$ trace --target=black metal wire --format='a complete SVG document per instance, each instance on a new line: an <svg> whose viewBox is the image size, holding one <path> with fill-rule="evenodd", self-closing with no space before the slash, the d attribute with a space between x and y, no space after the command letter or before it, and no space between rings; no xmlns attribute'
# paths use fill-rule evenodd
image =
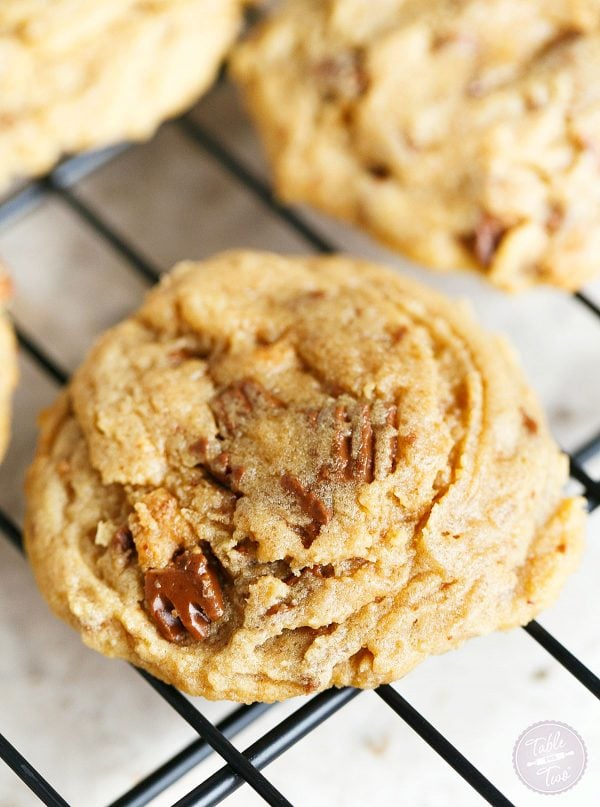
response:
<svg viewBox="0 0 600 807"><path fill-rule="evenodd" d="M267 765L361 692L347 688L320 693L242 753L258 770ZM206 738L190 745L113 803L110 807L139 807L162 791L211 753L211 740ZM401 700L399 694L389 695L388 687L380 687L377 692L396 702L396 710L416 732L478 791L483 786L490 798L496 788L482 776L473 778L471 769L476 770L448 741L436 746L437 738L445 739L406 701L399 712ZM177 803L174 807L197 804L206 807L220 802L246 781L245 775L229 764L211 776ZM538 623L532 621L524 629L591 692L600 699L600 680ZM190 725L202 735L206 725L211 725L180 692L140 670L136 670ZM269 707L263 704L254 704L238 710L213 729L231 737ZM22 549L22 532L0 508L0 530L6 530L15 546ZM249 718L242 710L246 708L259 710ZM492 804L504 805L510 802L490 800ZM239 762L239 752L234 750Z"/></svg>
<svg viewBox="0 0 600 807"><path fill-rule="evenodd" d="M576 299L581 303L593 314L594 314L598 321L600 321L600 306L585 294L582 292L577 292L574 294L575 300Z"/></svg>
<svg viewBox="0 0 600 807"><path fill-rule="evenodd" d="M46 177L39 180L33 180L0 201L0 226L5 226L29 212L42 202L52 189L45 180L49 179L63 187L67 187L88 175L130 147L127 143L74 156L64 160Z"/></svg>
<svg viewBox="0 0 600 807"><path fill-rule="evenodd" d="M389 706L414 730L449 764L489 803L497 807L514 807L510 801L430 723L390 685L379 686L376 691L385 703Z"/></svg>
<svg viewBox="0 0 600 807"><path fill-rule="evenodd" d="M600 700L600 679L575 656L560 643L557 639L538 623L534 620L524 627L525 631L533 638L584 686Z"/></svg>
<svg viewBox="0 0 600 807"><path fill-rule="evenodd" d="M154 678L143 670L138 670L139 674L149 683L151 687L161 695L165 701L171 705L185 721L201 735L205 741L227 761L234 771L244 779L266 802L274 807L291 807L290 803L278 791L231 743L224 735L175 688Z"/></svg>
<svg viewBox="0 0 600 807"><path fill-rule="evenodd" d="M59 365L55 360L50 357L43 347L42 347L33 339L27 335L19 324L15 323L15 331L19 345L23 351L41 367L45 373L53 379L57 384L62 386L67 383L69 376L66 370Z"/></svg>
<svg viewBox="0 0 600 807"><path fill-rule="evenodd" d="M280 203L275 196L270 186L236 157L234 153L227 149L203 127L196 122L190 115L184 115L177 122L181 130L190 139L195 142L235 179L246 187L268 209L288 224L309 244L316 250L323 254L329 254L335 252L336 248L332 243L310 226L296 213L289 207Z"/></svg>
<svg viewBox="0 0 600 807"><path fill-rule="evenodd" d="M588 509L591 513L600 505L600 482L592 479L589 475L576 461L573 457L570 457L570 475L576 480L582 484L585 490L585 494L587 499Z"/></svg>
<svg viewBox="0 0 600 807"><path fill-rule="evenodd" d="M330 690L319 694L246 749L243 753L258 770L268 765L359 694L359 690L348 688L338 690ZM231 766L224 766L176 803L173 807L209 807L220 802L244 784L244 779L237 774Z"/></svg>
<svg viewBox="0 0 600 807"><path fill-rule="evenodd" d="M600 431L581 445L578 449L571 453L572 461L579 465L583 464L595 456L600 453Z"/></svg>
<svg viewBox="0 0 600 807"><path fill-rule="evenodd" d="M5 225L28 212L43 200L45 192L41 185L36 182L32 182L23 188L17 191L0 203L0 225Z"/></svg>
<svg viewBox="0 0 600 807"><path fill-rule="evenodd" d="M43 803L52 807L69 807L69 805L32 765L26 758L19 753L16 749L4 736L0 734L0 756L17 775Z"/></svg>
<svg viewBox="0 0 600 807"><path fill-rule="evenodd" d="M209 744L202 738L194 741L185 748L138 783L126 793L111 803L108 807L143 807L205 759L212 754L213 750ZM250 725L271 708L271 704L256 703L236 708L233 712L217 724L216 728L225 736L231 738Z"/></svg>
<svg viewBox="0 0 600 807"><path fill-rule="evenodd" d="M23 551L23 540L21 531L14 521L0 509L0 531L3 532L6 537L18 550Z"/></svg>
<svg viewBox="0 0 600 807"><path fill-rule="evenodd" d="M213 752L214 748L211 742L204 739L192 743L114 802L108 807L139 807L161 792ZM176 690L158 681L143 671L135 669L194 728L201 734L207 724L226 738L234 736L272 707L270 704L257 703L247 706L239 707L216 726L212 726L184 696ZM12 519L0 508L0 529L17 549L23 551L23 533ZM13 767L11 761L17 753L5 739L0 745L0 757ZM283 806L289 803L283 800L269 803ZM29 766L27 770L37 774L34 768ZM239 752L231 746L235 755L239 757ZM44 802L53 805L55 801ZM49 792L53 789L48 784ZM222 754L224 760L229 758Z"/></svg>
<svg viewBox="0 0 600 807"><path fill-rule="evenodd" d="M160 278L160 269L147 259L125 239L116 232L97 211L87 204L65 183L57 179L53 174L40 181L48 190L54 192L88 225L116 252L132 267L148 281L154 283Z"/></svg>
<svg viewBox="0 0 600 807"><path fill-rule="evenodd" d="M178 753L113 803L110 807L140 807L175 781L215 749L228 764L183 798L177 805L216 804L246 781L270 804L285 805L290 804L259 771L355 697L359 692L351 689L329 691L316 696L241 754L227 738L257 718L267 707L259 704L240 708L215 727L178 691L140 671L153 688L203 737ZM94 154L79 156L66 161L45 178L30 183L0 204L0 225L6 225L26 213L51 193L56 195L135 270L148 281L155 282L161 271L109 224L97 209L85 202L72 186L80 179L122 151L125 145ZM292 209L278 202L269 185L188 114L176 122L181 130L273 213L286 223L313 248L322 253L333 253L337 248ZM503 807L511 804L486 778L392 687L384 686L376 692L396 712L489 803ZM599 679L538 623L532 621L524 630L594 695L600 697ZM0 757L6 760L44 803L53 806L67 804L20 754L3 737L0 741ZM571 456L571 473L584 487L591 510L600 503L600 483L591 477L580 465L600 452L599 433ZM67 373L39 344L18 327L20 347L58 384L66 383ZM0 528L17 548L22 548L20 529L8 516L0 511ZM600 307L584 293L576 293L575 298L600 320Z"/></svg>

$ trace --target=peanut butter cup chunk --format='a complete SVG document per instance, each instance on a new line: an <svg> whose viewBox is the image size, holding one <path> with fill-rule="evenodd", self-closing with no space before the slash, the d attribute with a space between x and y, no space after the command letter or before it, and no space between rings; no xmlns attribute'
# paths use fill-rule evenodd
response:
<svg viewBox="0 0 600 807"><path fill-rule="evenodd" d="M600 229L600 84L600 3L588 0L283 0L238 50L231 65L265 143L277 189L285 201L310 203L330 214L363 227L382 242L428 266L443 269L473 268L504 288L515 290L542 283L576 290L599 273Z"/></svg>
<svg viewBox="0 0 600 807"><path fill-rule="evenodd" d="M26 547L40 587L56 613L75 627L88 645L108 655L124 658L190 693L247 702L276 700L344 684L371 687L400 678L427 656L454 648L470 637L523 624L552 602L582 553L583 501L562 496L568 464L549 435L544 415L504 342L481 331L465 308L383 268L346 257L288 258L265 253L231 252L201 263L182 263L149 294L139 311L100 339L57 402L43 415L38 452L27 478Z"/></svg>
<svg viewBox="0 0 600 807"><path fill-rule="evenodd" d="M11 398L17 379L16 345L12 328L6 315L6 306L12 295L12 283L0 265L0 462L3 458L9 439L10 423Z"/></svg>

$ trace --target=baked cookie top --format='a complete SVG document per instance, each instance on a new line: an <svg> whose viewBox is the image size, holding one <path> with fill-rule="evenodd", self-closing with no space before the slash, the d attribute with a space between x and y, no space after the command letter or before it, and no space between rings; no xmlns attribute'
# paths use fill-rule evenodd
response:
<svg viewBox="0 0 600 807"><path fill-rule="evenodd" d="M10 424L10 402L13 390L16 384L17 377L16 346L13 332L5 312L5 308L12 295L12 285L8 276L0 266L0 462L3 457L9 440Z"/></svg>
<svg viewBox="0 0 600 807"><path fill-rule="evenodd" d="M75 3L70 0L2 0L0 14L0 190L13 178L41 173L51 167L62 154L76 152L127 139L143 139L150 136L162 121L192 103L211 83L222 58L240 28L242 0L107 0Z"/></svg>
<svg viewBox="0 0 600 807"><path fill-rule="evenodd" d="M387 244L434 268L477 268L495 283L513 291L542 282L575 290L597 274L600 231L600 3L596 0L393 0L369 4L359 0L289 0L240 47L233 67L270 155L278 190L286 200L309 202L334 215L364 227Z"/></svg>
<svg viewBox="0 0 600 807"><path fill-rule="evenodd" d="M426 656L456 646L470 636L527 622L553 599L581 553L583 513L581 501L561 496L568 465L549 435L541 410L504 342L481 332L466 309L382 268L346 257L288 258L262 253L232 252L200 264L182 263L149 295L138 313L102 336L56 404L44 415L38 454L28 476L27 549L41 589L57 613L80 630L85 642L107 654L121 656L191 693L242 701L273 700L344 684L367 687L398 678Z"/></svg>

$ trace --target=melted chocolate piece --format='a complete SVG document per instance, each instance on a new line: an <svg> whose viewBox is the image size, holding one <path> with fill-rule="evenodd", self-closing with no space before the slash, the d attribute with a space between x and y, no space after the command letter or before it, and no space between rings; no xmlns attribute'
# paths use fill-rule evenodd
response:
<svg viewBox="0 0 600 807"><path fill-rule="evenodd" d="M183 347L173 350L168 354L168 358L174 366L180 366L184 361L203 359L207 357L207 353L198 349L193 349L190 347Z"/></svg>
<svg viewBox="0 0 600 807"><path fill-rule="evenodd" d="M389 406L384 424L374 424L371 408L366 404L361 404L350 417L346 405L336 405L334 412L334 434L331 447L331 460L321 467L318 476L319 481L350 481L371 483L374 479L377 469L380 476L385 476L396 471L398 447L397 424L397 408L394 404ZM384 450L379 447L387 441L387 445ZM376 459L379 465L376 469Z"/></svg>
<svg viewBox="0 0 600 807"><path fill-rule="evenodd" d="M335 427L331 451L331 466L323 466L320 472L320 478L349 479L347 474L351 453L351 446L352 436L350 423L346 409L343 405L337 405L334 411Z"/></svg>
<svg viewBox="0 0 600 807"><path fill-rule="evenodd" d="M285 578L284 581L287 585L293 586L308 576L320 578L329 578L335 575L334 567L330 564L325 565L317 564L310 567L305 567L301 570L299 575L292 574Z"/></svg>
<svg viewBox="0 0 600 807"><path fill-rule="evenodd" d="M259 547L258 542L248 537L242 539L239 543L235 545L234 549L241 554L246 555L255 555Z"/></svg>
<svg viewBox="0 0 600 807"><path fill-rule="evenodd" d="M312 521L306 526L302 527L302 538L304 547L309 548L317 537L322 527L330 522L333 514L331 508L313 491L309 487L305 487L296 476L286 473L281 476L281 486L287 492L295 496L300 507Z"/></svg>
<svg viewBox="0 0 600 807"><path fill-rule="evenodd" d="M233 437L243 428L244 423L254 410L261 406L274 407L279 407L283 404L259 383L251 379L243 379L230 385L211 400L210 406L223 438Z"/></svg>
<svg viewBox="0 0 600 807"><path fill-rule="evenodd" d="M129 554L135 549L135 545L131 531L127 525L123 525L117 530L112 539L114 547L124 554Z"/></svg>
<svg viewBox="0 0 600 807"><path fill-rule="evenodd" d="M201 463L206 462L209 456L210 450L210 444L209 439L205 437L201 437L196 441L189 446L189 450L194 454L197 455Z"/></svg>
<svg viewBox="0 0 600 807"><path fill-rule="evenodd" d="M185 552L175 558L172 565L166 568L147 571L145 578L145 595L146 605L162 636L171 642L182 643L191 638L201 642L208 636L210 624L224 615L222 592L216 575L209 565L206 557L202 552L196 553Z"/></svg>
<svg viewBox="0 0 600 807"><path fill-rule="evenodd" d="M211 450L210 442L207 437L202 437L190 446L190 451L194 454L198 456L200 463L204 468L217 482L235 493L240 493L240 486L246 469L242 466L235 466L231 464L229 452L222 451L215 455Z"/></svg>
<svg viewBox="0 0 600 807"><path fill-rule="evenodd" d="M390 168L386 165L382 163L372 163L367 166L367 170L371 176L378 180L382 181L390 178L392 173Z"/></svg>
<svg viewBox="0 0 600 807"><path fill-rule="evenodd" d="M358 483L372 483L376 477L382 478L396 471L398 456L397 406L391 404L385 411L385 419L383 423L379 414L374 422L373 411L367 403L351 406L337 403L326 407L317 413L310 409L306 414L312 427L330 429L333 420L333 434L329 459L320 467L314 485L303 485L297 477L287 472L280 477L281 488L295 497L300 507L310 519L310 524L294 528L300 533L304 547L309 549L322 527L331 521L333 514L331 507L323 496L329 483L342 483L350 481Z"/></svg>
<svg viewBox="0 0 600 807"><path fill-rule="evenodd" d="M239 486L245 473L245 468L242 466L232 466L230 462L230 456L228 452L222 452L210 462L206 464L212 475L221 483L236 493L240 492Z"/></svg>

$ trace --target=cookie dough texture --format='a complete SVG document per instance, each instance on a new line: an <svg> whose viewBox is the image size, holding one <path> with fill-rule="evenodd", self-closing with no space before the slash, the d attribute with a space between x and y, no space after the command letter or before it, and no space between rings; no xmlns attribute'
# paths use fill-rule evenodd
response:
<svg viewBox="0 0 600 807"><path fill-rule="evenodd" d="M11 296L12 287L9 278L0 268L0 462L3 457L8 443L10 430L10 405L12 393L15 386L17 378L16 345L12 328L6 316L5 307Z"/></svg>
<svg viewBox="0 0 600 807"><path fill-rule="evenodd" d="M241 701L270 701L348 684L367 688L397 679L429 655L456 647L469 637L526 623L553 600L580 557L584 514L581 500L562 498L568 463L551 439L540 408L504 342L481 331L464 308L382 268L345 257L287 258L264 253L232 252L203 263L182 263L149 295L139 312L101 338L56 404L43 415L39 452L28 475L27 549L39 585L55 612L79 630L86 644L110 656L120 656L190 693ZM190 568L193 563L212 570L198 577Z"/></svg>
<svg viewBox="0 0 600 807"><path fill-rule="evenodd" d="M5 0L0 5L0 188L17 176L40 174L52 166L62 154L78 152L126 139L137 140L148 138L162 121L192 103L211 83L222 58L240 28L242 0L110 0L79 2L69 0Z"/></svg>
<svg viewBox="0 0 600 807"><path fill-rule="evenodd" d="M368 4L360 0L290 0L242 45L233 66L271 158L278 192L288 201L311 203L326 212L365 228L386 244L429 266L445 269L475 267L500 286L515 291L541 282L575 290L599 272L600 232L600 1L592 0L392 0Z"/></svg>

